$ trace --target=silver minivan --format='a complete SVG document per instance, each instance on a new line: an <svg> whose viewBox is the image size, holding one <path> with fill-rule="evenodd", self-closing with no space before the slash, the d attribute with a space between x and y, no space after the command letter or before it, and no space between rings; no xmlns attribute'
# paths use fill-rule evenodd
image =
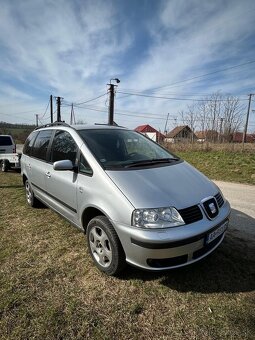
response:
<svg viewBox="0 0 255 340"><path fill-rule="evenodd" d="M117 275L128 263L143 269L157 271L184 266L200 260L216 249L223 240L228 224L230 207L217 186L205 176L189 164L139 133L122 127L103 125L82 125L70 126L64 123L55 123L39 128L32 132L25 143L21 163L21 172L26 190L26 198L29 205L34 206L41 202L53 209L86 234L89 251L97 267L109 275Z"/></svg>

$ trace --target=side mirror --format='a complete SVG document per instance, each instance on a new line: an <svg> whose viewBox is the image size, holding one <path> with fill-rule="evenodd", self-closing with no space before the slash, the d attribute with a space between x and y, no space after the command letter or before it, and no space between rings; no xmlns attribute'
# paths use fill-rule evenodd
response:
<svg viewBox="0 0 255 340"><path fill-rule="evenodd" d="M53 163L53 169L58 171L62 171L71 170L71 171L75 169L75 167L71 161L69 160L60 160L62 161L57 161Z"/></svg>

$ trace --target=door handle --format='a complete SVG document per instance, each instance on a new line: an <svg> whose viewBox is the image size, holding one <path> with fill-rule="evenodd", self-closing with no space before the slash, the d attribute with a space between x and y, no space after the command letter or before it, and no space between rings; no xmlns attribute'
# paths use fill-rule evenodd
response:
<svg viewBox="0 0 255 340"><path fill-rule="evenodd" d="M51 177L51 173L50 172L46 172L45 174L49 179Z"/></svg>
<svg viewBox="0 0 255 340"><path fill-rule="evenodd" d="M82 193L83 193L83 188L81 187L79 187L79 192Z"/></svg>

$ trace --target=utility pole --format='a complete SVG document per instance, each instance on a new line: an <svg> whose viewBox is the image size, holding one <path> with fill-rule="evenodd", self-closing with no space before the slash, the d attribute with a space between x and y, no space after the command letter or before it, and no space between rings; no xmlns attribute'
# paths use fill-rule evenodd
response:
<svg viewBox="0 0 255 340"><path fill-rule="evenodd" d="M111 84L111 81L114 80L117 82L115 83L120 83L120 80L117 78L115 78L110 80L110 84L106 84L109 85L109 106L108 119L108 123L109 125L113 125L114 121L114 87L118 85Z"/></svg>
<svg viewBox="0 0 255 340"><path fill-rule="evenodd" d="M50 95L50 111L51 123L53 123L53 97L54 96Z"/></svg>
<svg viewBox="0 0 255 340"><path fill-rule="evenodd" d="M57 96L59 97L54 97L56 98L57 108L57 122L61 122L61 99L62 99L64 98Z"/></svg>
<svg viewBox="0 0 255 340"><path fill-rule="evenodd" d="M221 142L222 140L222 129L223 119L225 118L220 118L220 131L218 137L218 142Z"/></svg>
<svg viewBox="0 0 255 340"><path fill-rule="evenodd" d="M254 94L249 94L249 100L247 114L246 118L246 122L244 128L242 143L242 148L244 151L244 143L246 143L246 137L248 125L249 116L251 103L251 99Z"/></svg>
<svg viewBox="0 0 255 340"><path fill-rule="evenodd" d="M38 116L40 115L36 114L35 113L36 119L36 127L38 127Z"/></svg>
<svg viewBox="0 0 255 340"><path fill-rule="evenodd" d="M74 112L73 103L72 104L71 109L70 124L70 125L75 124L76 124Z"/></svg>
<svg viewBox="0 0 255 340"><path fill-rule="evenodd" d="M166 136L167 132L167 125L169 117L169 113L168 112L167 117L164 130L164 133Z"/></svg>

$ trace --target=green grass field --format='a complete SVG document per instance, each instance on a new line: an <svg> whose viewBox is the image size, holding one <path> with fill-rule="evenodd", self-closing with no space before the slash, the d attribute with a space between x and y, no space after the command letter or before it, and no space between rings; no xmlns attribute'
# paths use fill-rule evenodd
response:
<svg viewBox="0 0 255 340"><path fill-rule="evenodd" d="M244 183L251 184L255 184L255 150L247 151L243 153L239 151L231 152L223 150L213 150L209 151L193 150L187 151L175 151L177 155L178 155L188 162L193 165L210 178L216 180Z"/></svg>
<svg viewBox="0 0 255 340"><path fill-rule="evenodd" d="M107 277L96 269L88 254L84 235L52 211L46 208L34 209L27 206L24 191L19 174L12 172L0 173L1 204L0 215L1 242L0 247L1 270L0 285L0 339L165 339L254 339L255 329L255 259L254 254L255 240L245 242L241 235L230 229L224 241L217 251L206 259L192 266L159 274L146 272L130 267L118 278Z"/></svg>

